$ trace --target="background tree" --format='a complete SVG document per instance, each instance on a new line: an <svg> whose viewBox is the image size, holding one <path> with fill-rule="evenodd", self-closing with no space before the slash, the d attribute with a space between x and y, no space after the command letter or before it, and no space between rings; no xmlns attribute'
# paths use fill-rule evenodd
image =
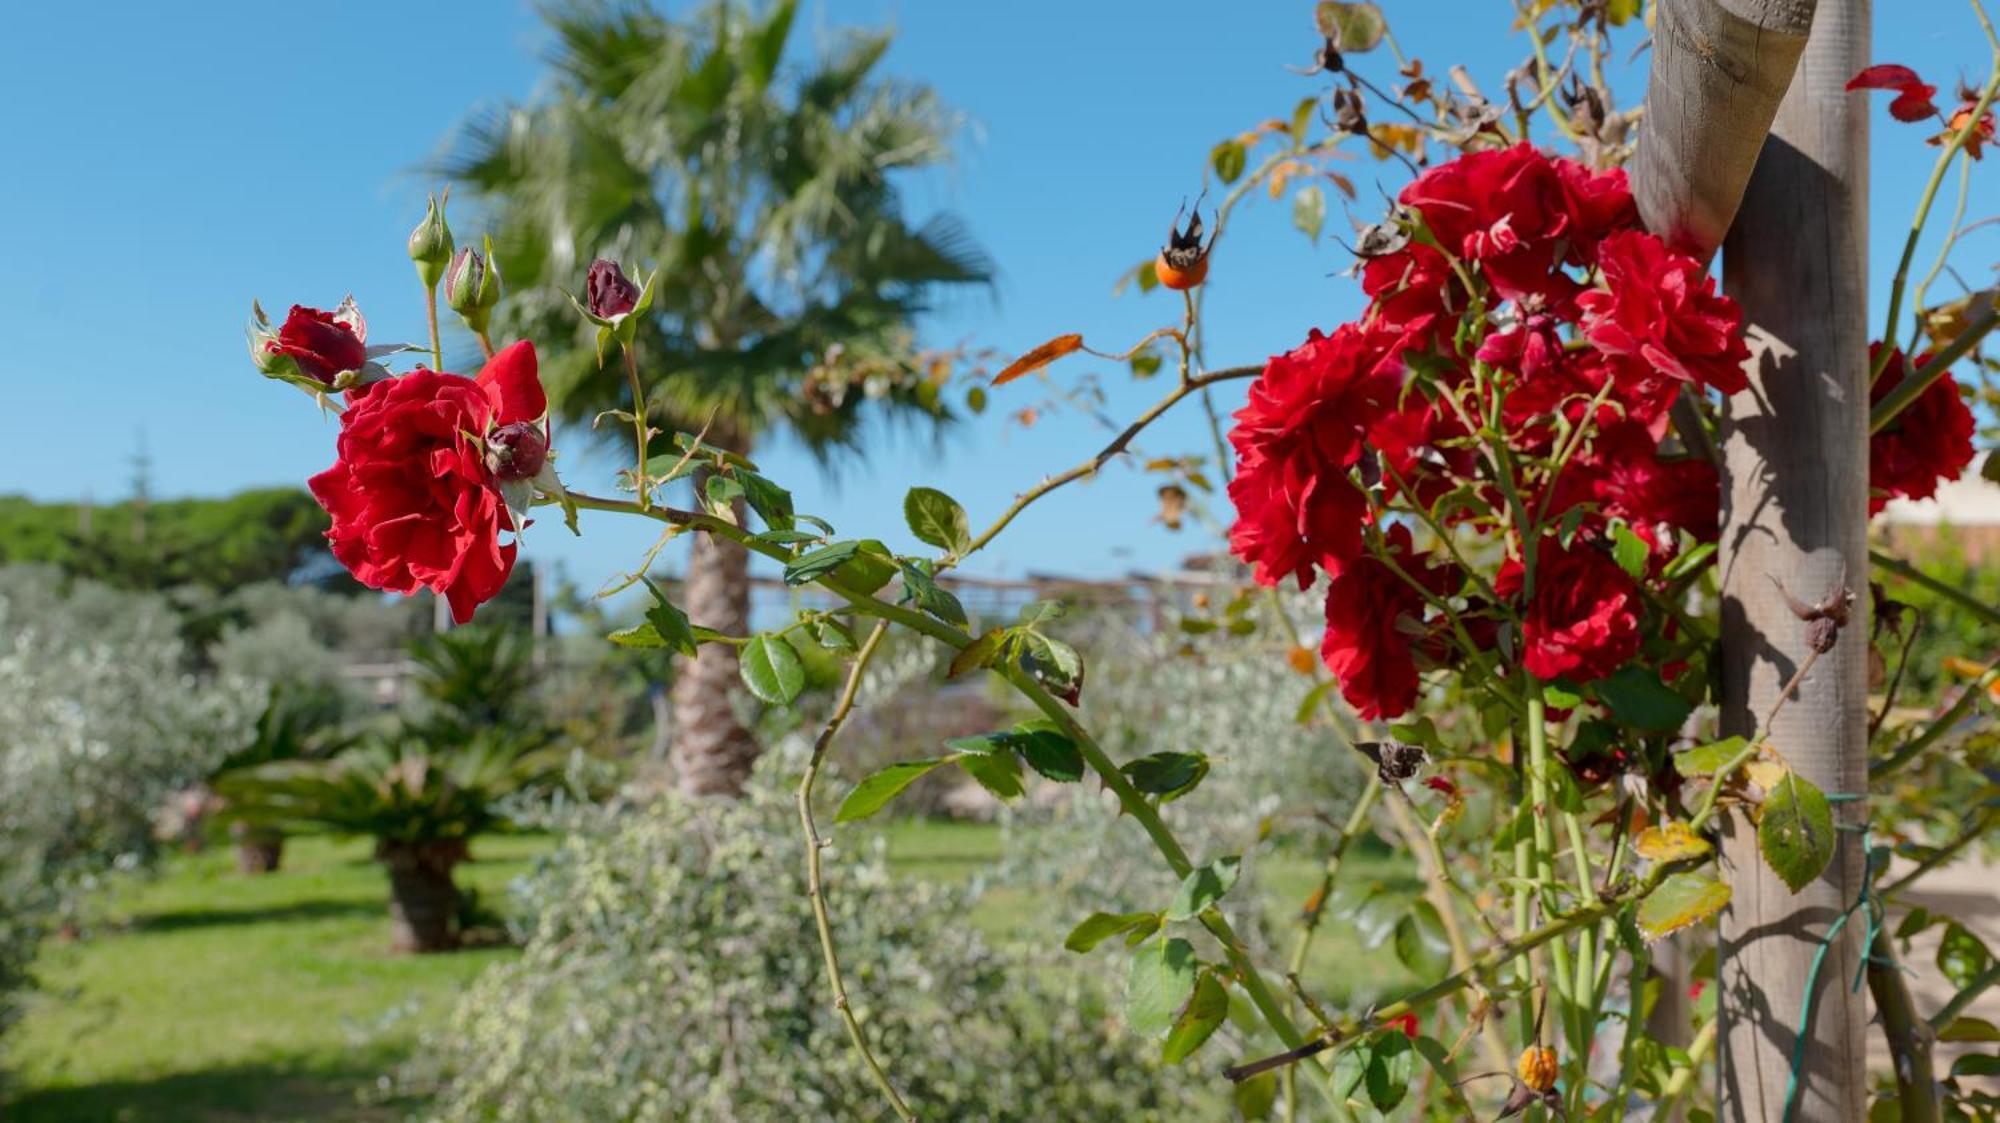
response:
<svg viewBox="0 0 2000 1123"><path fill-rule="evenodd" d="M593 257L660 268L656 296L638 338L648 416L662 428L704 429L708 442L745 454L774 430L785 429L822 458L859 450L867 402L889 415L943 421L934 372L915 351L912 324L939 288L988 282L990 263L954 218L941 214L919 224L906 212L897 177L948 161L957 119L928 88L885 80L875 71L892 38L885 32L850 32L797 72L783 66L796 8L788 1L754 13L724 0L678 22L648 8L581 3L549 9L555 82L545 99L479 117L464 129L444 170L487 210L508 295L499 312L503 334L571 344L544 354L542 371L554 412L574 422L632 404L623 371L601 366L593 335L570 304ZM758 749L734 711L738 666L734 647L707 644L675 680L675 757L681 787L702 793L736 793ZM747 554L736 546L703 535L690 553L683 602L695 622L732 634L748 632Z"/></svg>

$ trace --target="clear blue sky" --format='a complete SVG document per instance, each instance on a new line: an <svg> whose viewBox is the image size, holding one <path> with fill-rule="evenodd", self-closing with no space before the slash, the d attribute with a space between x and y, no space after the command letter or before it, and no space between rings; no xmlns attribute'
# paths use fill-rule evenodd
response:
<svg viewBox="0 0 2000 1123"><path fill-rule="evenodd" d="M22 5L10 12L0 64L0 493L110 501L129 494L132 452L144 432L156 495L217 494L253 485L296 484L331 461L333 430L298 393L260 379L248 363L240 330L253 296L279 311L294 301L328 307L352 290L380 340L421 338L420 295L402 248L428 185L413 172L476 105L533 96L545 37L526 2L400 4L373 0L336 7L266 3ZM1313 49L1309 0L1258 3L803 0L801 42L834 27L893 23L901 33L886 65L893 74L930 83L970 118L960 165L911 192L918 208L959 211L1001 266L996 297L957 300L925 325L931 341L969 340L1013 352L1074 329L1098 347L1119 348L1175 316L1165 298L1110 295L1117 275L1156 250L1177 204L1195 194L1210 145L1290 107L1322 83L1287 72ZM1044 393L1024 382L995 393L996 408L959 430L941 452L913 439L885 440L871 459L830 480L794 449L762 454L768 470L844 532L912 545L900 522L900 494L918 481L952 491L981 525L1036 479L1078 461L1103 439L1091 421L1073 413L1022 431L1001 419ZM1291 230L1288 204L1252 206L1218 254L1208 292L1211 363L1253 362L1357 311L1344 253ZM1033 569L1095 575L1158 568L1214 543L1195 530L1172 535L1152 523L1154 479L1116 468L1033 509L973 569L1007 576ZM1526 48L1501 0L1384 0L1401 44L1437 71L1464 61L1491 90ZM1876 59L1914 64L1943 88L1983 67L1986 50L1966 5L1952 0L1878 4ZM1876 97L1873 271L1884 289L1915 197L1933 161L1924 129L1890 122ZM585 587L635 559L651 533L610 516L589 516L581 541L547 519L529 532L529 554L560 560ZM1127 384L1110 365L1072 359L1054 369L1058 380L1103 370L1115 416L1129 416L1165 387ZM1188 410L1143 438L1149 453L1195 452L1206 445L1198 411ZM1399 185L1399 169L1361 158L1346 169L1364 189L1357 217L1374 218L1370 184ZM1992 229L1964 254L1978 284L1999 243ZM604 491L608 464L566 464L577 485ZM1995 210L1992 159L1975 188L1972 218ZM1619 79L1627 104L1639 96L1644 60ZM1357 60L1377 79L1389 78L1386 56Z"/></svg>

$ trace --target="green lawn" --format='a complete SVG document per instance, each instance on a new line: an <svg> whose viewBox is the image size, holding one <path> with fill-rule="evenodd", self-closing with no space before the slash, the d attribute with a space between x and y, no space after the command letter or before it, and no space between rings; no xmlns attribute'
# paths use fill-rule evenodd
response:
<svg viewBox="0 0 2000 1123"><path fill-rule="evenodd" d="M99 920L82 940L50 944L39 966L42 989L29 997L27 1016L10 1038L4 1066L12 1071L15 1098L0 1114L9 1123L214 1123L256 1120L373 1123L403 1118L396 1105L362 1106L356 1096L394 1066L430 1019L441 1017L468 979L514 952L497 946L423 958L387 952L386 883L364 840L293 839L280 874L251 878L237 874L228 850L172 860L156 879L126 886L102 903ZM997 860L1002 842L997 827L908 820L884 828L890 861L899 871L927 879L962 882ZM1305 973L1317 992L1340 1002L1358 986L1376 990L1407 977L1387 951L1363 952L1336 916L1317 943ZM1001 887L982 897L970 920L996 942L1057 939L1076 918L1047 916L1025 891ZM460 879L492 904L503 903L509 880L528 869L546 838L504 837L480 840ZM1318 868L1309 857L1280 855L1263 859L1273 921L1287 922L1316 880ZM1407 866L1384 853L1353 856L1342 880L1407 879Z"/></svg>

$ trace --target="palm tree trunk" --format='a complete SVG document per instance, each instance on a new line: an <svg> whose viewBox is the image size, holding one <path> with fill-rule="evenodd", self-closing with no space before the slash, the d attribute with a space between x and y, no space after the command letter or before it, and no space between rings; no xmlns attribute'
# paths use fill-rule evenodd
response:
<svg viewBox="0 0 2000 1123"><path fill-rule="evenodd" d="M413 842L382 840L376 848L376 857L384 866L390 879L391 897L392 945L395 951L423 953L450 950L458 945L461 898L453 877L453 868L468 855L464 840Z"/></svg>
<svg viewBox="0 0 2000 1123"><path fill-rule="evenodd" d="M695 658L683 659L672 688L673 738L670 754L680 790L688 794L734 796L740 794L761 748L739 719L734 702L740 688L738 651L726 643L703 644ZM682 606L694 623L731 635L746 635L750 627L748 552L737 544L705 534L695 536L688 560ZM738 453L748 453L748 435L726 430L718 421L705 440ZM698 490L705 486L705 474L698 474L693 481ZM740 523L745 509L740 500L735 507Z"/></svg>
<svg viewBox="0 0 2000 1123"><path fill-rule="evenodd" d="M239 871L247 875L256 875L276 872L280 867L285 841L284 833L276 828L258 827L240 821L231 824L230 833L235 844Z"/></svg>

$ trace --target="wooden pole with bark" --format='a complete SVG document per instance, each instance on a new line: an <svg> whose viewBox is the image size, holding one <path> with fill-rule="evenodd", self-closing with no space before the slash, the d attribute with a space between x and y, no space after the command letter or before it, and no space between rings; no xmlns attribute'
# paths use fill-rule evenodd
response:
<svg viewBox="0 0 2000 1123"><path fill-rule="evenodd" d="M1817 601L1834 585L1864 583L1867 478L1866 291L1866 105L1842 88L1868 61L1869 0L1663 0L1658 10L1644 131L1632 165L1634 191L1647 227L1703 256L1724 244L1725 287L1743 304L1755 354L1749 389L1726 404L1722 426L1725 509L1719 559L1724 611L1722 674L1724 732L1751 735L1807 652L1804 625L1791 614L1773 578L1802 600ZM1858 833L1840 831L1834 859L1820 878L1795 895L1764 865L1747 815L1725 819L1722 864L1735 896L1721 921L1720 1120L1783 1120L1789 1093L1795 1120L1861 1120L1866 1108L1865 1005L1848 986L1861 959L1864 923L1845 925L1813 976L1823 937L1856 900L1866 871ZM1801 775L1829 793L1865 792L1865 596L1843 641L1819 659L1777 721L1771 740ZM1853 825L1865 817L1865 803L1836 803L1836 819ZM1805 1026L1800 1015L1809 977L1815 990Z"/></svg>
<svg viewBox="0 0 2000 1123"><path fill-rule="evenodd" d="M1819 0L1804 51L1723 250L1725 288L1742 303L1754 353L1749 389L1728 401L1723 417L1725 498L1721 540L1723 732L1751 735L1807 654L1806 626L1795 617L1778 585L1810 603L1843 586L1866 588L1869 391L1867 305L1867 102L1844 91L1846 81L1869 64L1870 0ZM1853 913L1867 877L1859 829L1835 830L1833 861L1795 895L1762 859L1751 817L1741 811L1723 820L1722 865L1734 895L1720 922L1720 1120L1862 1120L1867 1110L1866 1000L1851 987L1865 956L1865 914ZM1846 635L1821 655L1771 728L1770 741L1799 775L1829 794L1865 795L1867 779L1867 596L1857 597ZM1856 829L1866 818L1865 798L1834 803L1834 823Z"/></svg>

